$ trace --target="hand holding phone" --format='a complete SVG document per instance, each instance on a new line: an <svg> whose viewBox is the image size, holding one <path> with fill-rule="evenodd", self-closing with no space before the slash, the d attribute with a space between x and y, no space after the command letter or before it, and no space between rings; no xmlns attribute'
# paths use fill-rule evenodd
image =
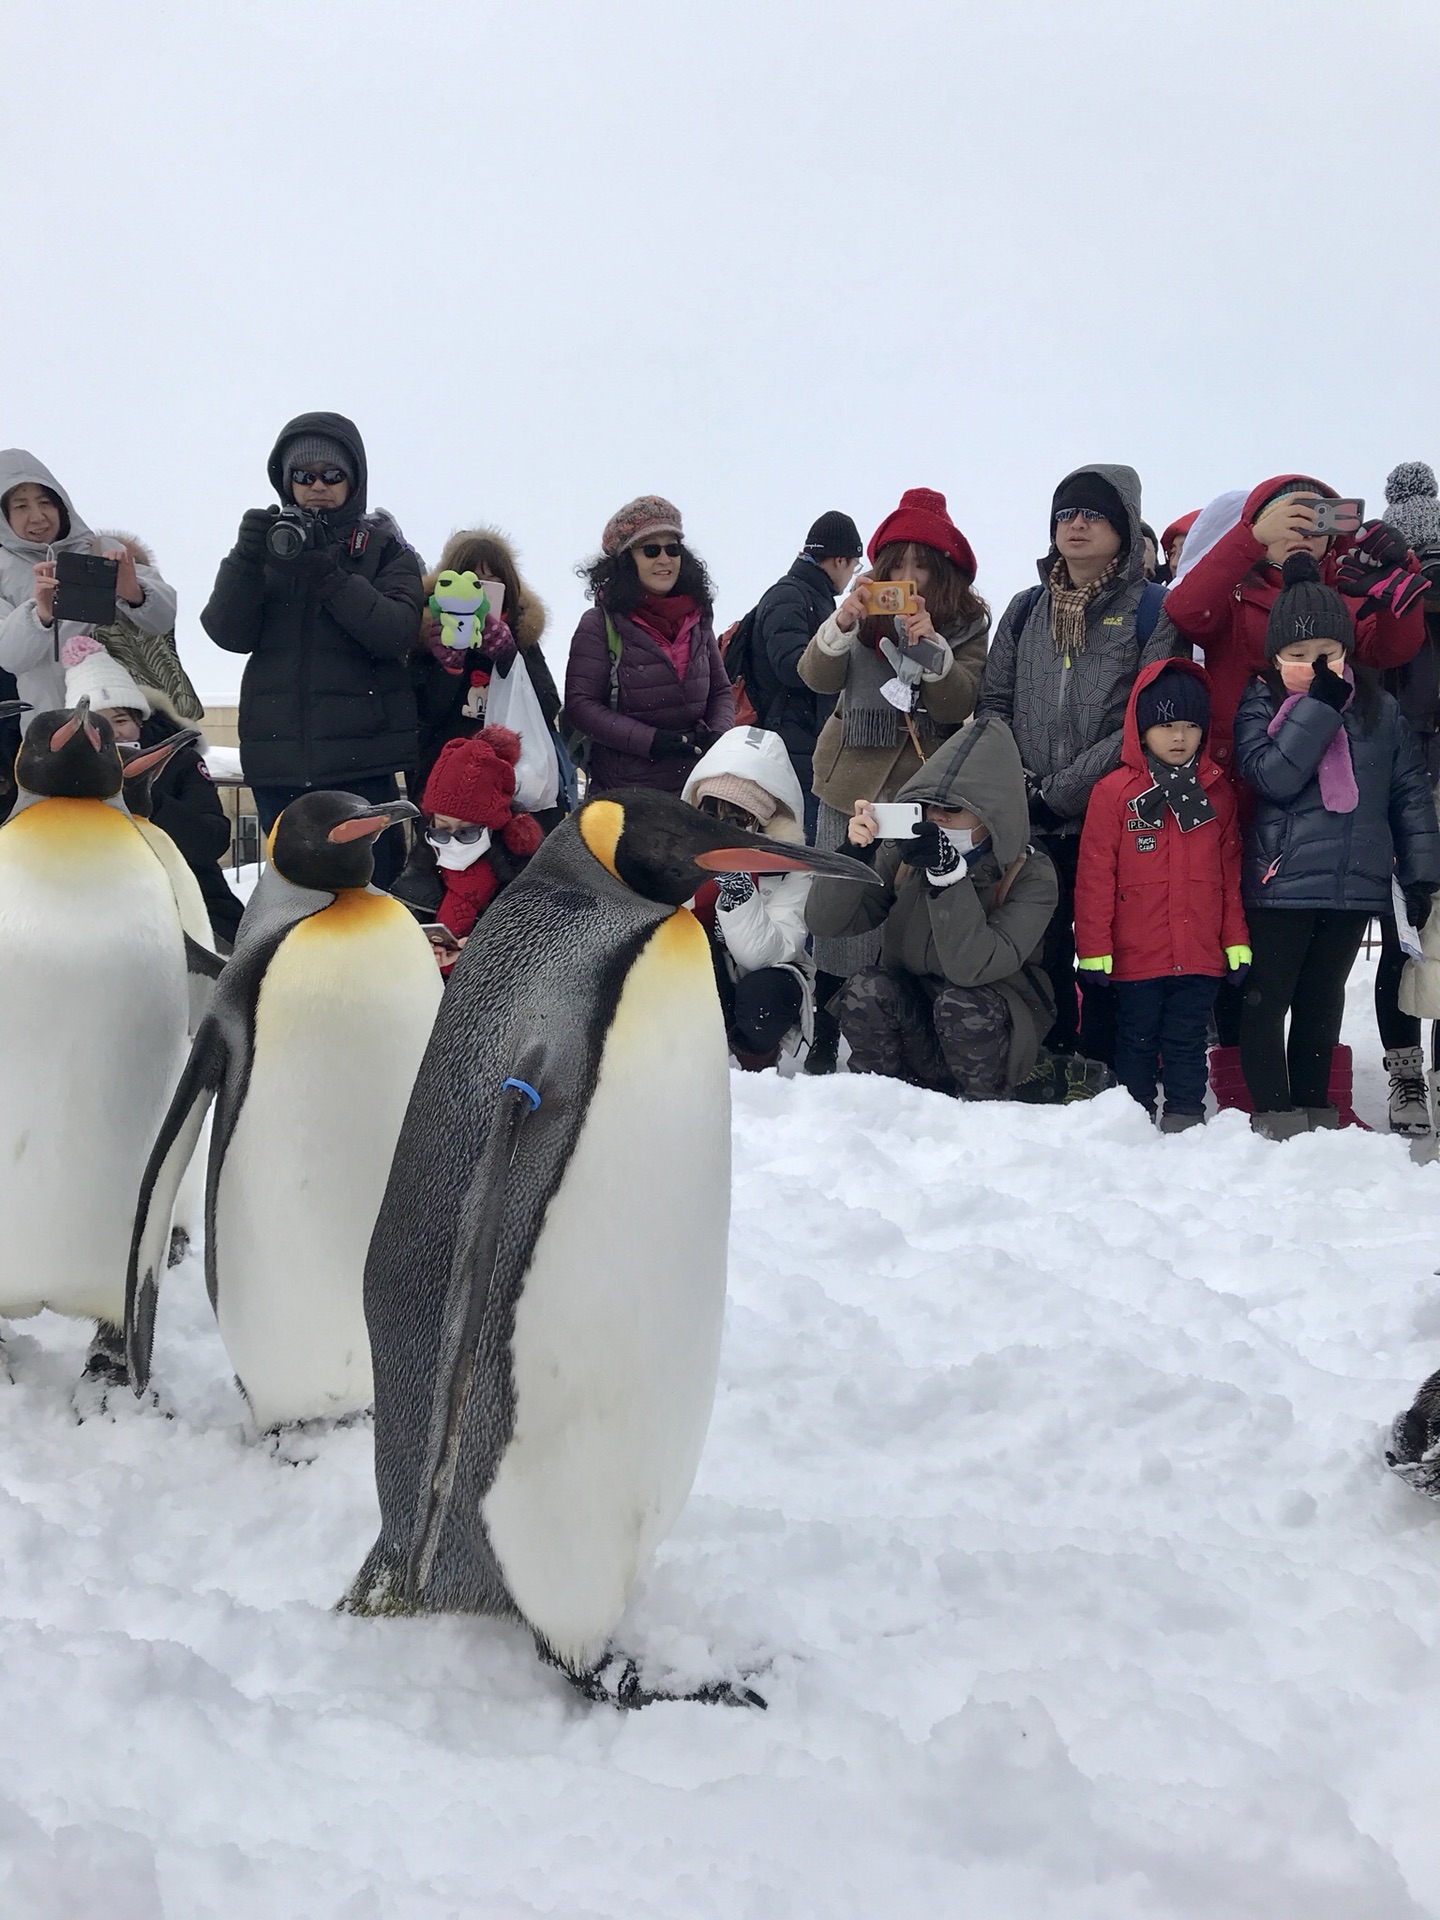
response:
<svg viewBox="0 0 1440 1920"><path fill-rule="evenodd" d="M1314 532L1331 536L1354 534L1364 521L1364 500L1354 497L1331 499L1323 497L1311 497L1314 516Z"/></svg>
<svg viewBox="0 0 1440 1920"><path fill-rule="evenodd" d="M55 588L53 616L56 620L72 621L89 625L106 625L115 619L119 568L116 560L107 556L63 551L57 555L54 568Z"/></svg>
<svg viewBox="0 0 1440 1920"><path fill-rule="evenodd" d="M919 608L918 590L915 582L906 580L894 581L872 579L862 584L868 611L873 616L897 616L914 614Z"/></svg>
<svg viewBox="0 0 1440 1920"><path fill-rule="evenodd" d="M912 839L918 830L922 816L921 803L877 803L871 809L877 834L881 839L901 841Z"/></svg>

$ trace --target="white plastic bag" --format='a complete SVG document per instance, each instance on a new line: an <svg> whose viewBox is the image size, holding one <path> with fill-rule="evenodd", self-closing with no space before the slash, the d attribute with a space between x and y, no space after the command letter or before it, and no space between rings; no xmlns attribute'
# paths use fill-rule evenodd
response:
<svg viewBox="0 0 1440 1920"><path fill-rule="evenodd" d="M492 674L485 713L486 725L507 727L519 735L522 745L516 773L515 806L526 812L544 811L557 805L559 786L559 769L553 741L529 678L522 655L517 653L507 675Z"/></svg>

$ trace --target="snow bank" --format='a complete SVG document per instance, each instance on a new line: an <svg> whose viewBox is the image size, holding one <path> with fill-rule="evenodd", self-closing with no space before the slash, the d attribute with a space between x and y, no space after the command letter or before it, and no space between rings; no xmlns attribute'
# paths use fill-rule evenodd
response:
<svg viewBox="0 0 1440 1920"><path fill-rule="evenodd" d="M1226 1117L1203 1133L1160 1139L1119 1093L1065 1112L967 1107L862 1079L786 1080L737 1076L733 1286L719 1400L694 1498L636 1601L623 1638L655 1674L763 1669L768 1714L676 1705L625 1717L579 1705L514 1628L474 1621L358 1622L331 1612L376 1525L367 1433L333 1434L312 1467L287 1468L249 1446L194 1260L171 1279L157 1338L157 1377L174 1418L137 1413L75 1427L66 1407L85 1332L48 1319L13 1330L14 1387L0 1389L1 1912L9 1920L505 1920L532 1915L694 1920L982 1915L988 1920L1400 1920L1440 1914L1440 1828L1432 1813L1440 1747L1440 1513L1383 1471L1381 1429L1440 1355L1440 1174L1382 1135L1324 1135L1274 1147Z"/></svg>

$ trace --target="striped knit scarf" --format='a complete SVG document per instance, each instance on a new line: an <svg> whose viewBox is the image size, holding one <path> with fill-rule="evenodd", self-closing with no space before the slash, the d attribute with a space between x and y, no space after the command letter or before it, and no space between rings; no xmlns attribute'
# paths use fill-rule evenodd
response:
<svg viewBox="0 0 1440 1920"><path fill-rule="evenodd" d="M1097 579L1082 587L1072 586L1064 558L1058 554L1049 572L1048 586L1051 599L1051 631L1056 653L1064 655L1068 664L1070 658L1083 652L1086 645L1086 613L1090 604L1110 583L1117 572L1120 557L1117 553Z"/></svg>

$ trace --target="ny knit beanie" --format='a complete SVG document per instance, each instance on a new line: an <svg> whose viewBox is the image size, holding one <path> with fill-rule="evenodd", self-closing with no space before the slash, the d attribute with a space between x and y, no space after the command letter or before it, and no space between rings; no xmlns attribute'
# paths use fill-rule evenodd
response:
<svg viewBox="0 0 1440 1920"><path fill-rule="evenodd" d="M1205 685L1197 674L1168 666L1137 692L1135 706L1137 728L1142 737L1151 727L1189 723L1208 731L1210 713L1209 698Z"/></svg>
<svg viewBox="0 0 1440 1920"><path fill-rule="evenodd" d="M805 557L818 561L829 558L859 559L864 551L864 545L855 522L850 516L838 511L831 511L823 514L812 524L802 550Z"/></svg>
<svg viewBox="0 0 1440 1920"><path fill-rule="evenodd" d="M1398 464L1388 476L1385 485L1386 511L1383 517L1386 524L1398 531L1416 551L1440 545L1440 496L1435 473L1427 462L1414 461Z"/></svg>
<svg viewBox="0 0 1440 1920"><path fill-rule="evenodd" d="M968 541L949 515L945 495L927 488L912 488L903 493L898 507L882 520L868 544L867 553L872 563L883 548L895 544L917 544L938 551L963 571L973 583L977 569L975 557Z"/></svg>
<svg viewBox="0 0 1440 1920"><path fill-rule="evenodd" d="M1272 662L1283 647L1299 641L1329 639L1339 642L1348 653L1354 647L1354 630L1350 613L1340 594L1322 582L1317 562L1311 553L1301 550L1287 557L1282 570L1282 588L1268 614L1265 644L1267 660Z"/></svg>
<svg viewBox="0 0 1440 1920"><path fill-rule="evenodd" d="M1093 471L1079 471L1063 481L1053 496L1050 523L1050 536L1053 544L1057 514L1063 510L1087 510L1101 513L1121 539L1122 552L1128 549L1130 542L1129 516L1118 492L1112 484Z"/></svg>
<svg viewBox="0 0 1440 1920"><path fill-rule="evenodd" d="M607 523L602 535L602 550L605 555L613 557L650 537L661 534L670 534L683 541L683 525L679 510L662 496L641 496L629 502L615 513Z"/></svg>
<svg viewBox="0 0 1440 1920"><path fill-rule="evenodd" d="M427 815L442 814L496 831L505 827L511 818L515 784L515 768L521 752L521 738L509 729L488 726L470 737L454 738L444 744L426 782L422 805Z"/></svg>
<svg viewBox="0 0 1440 1920"><path fill-rule="evenodd" d="M338 468L344 472L352 489L356 483L355 462L349 450L339 441L320 434L303 434L287 442L282 450L281 465L287 484L291 475L296 471Z"/></svg>

